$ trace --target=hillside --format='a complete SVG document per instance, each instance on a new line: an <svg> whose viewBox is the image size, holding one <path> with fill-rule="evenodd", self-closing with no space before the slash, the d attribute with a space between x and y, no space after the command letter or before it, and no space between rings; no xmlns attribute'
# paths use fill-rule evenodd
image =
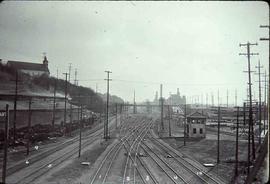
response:
<svg viewBox="0 0 270 184"><path fill-rule="evenodd" d="M44 75L37 77L32 77L27 74L22 73L18 73L18 95L35 96L44 96L53 97L55 87L56 89L56 96L63 98L65 93L65 81L61 79L57 79L53 77L48 77ZM104 108L104 105L106 101L105 94L96 94L92 89L81 86L77 86L68 82L67 85L67 94L73 104L79 104L77 103L83 104L87 108L95 112L103 112ZM5 95L13 95L15 92L15 87L16 71L12 68L7 66L0 63L0 94L1 100L13 100L11 99L6 99ZM109 100L113 103L123 103L124 101L119 97L112 95Z"/></svg>

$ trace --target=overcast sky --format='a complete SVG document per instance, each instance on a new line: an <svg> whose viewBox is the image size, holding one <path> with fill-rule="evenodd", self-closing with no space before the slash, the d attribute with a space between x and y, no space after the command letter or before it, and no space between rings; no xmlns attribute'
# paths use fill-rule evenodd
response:
<svg viewBox="0 0 270 184"><path fill-rule="evenodd" d="M159 84L163 84L163 93L166 98L170 93L176 93L176 89L180 88L180 94L188 96L188 100L193 96L203 96L205 103L206 93L210 97L212 92L215 96L215 103L218 89L219 89L222 103L226 103L226 92L228 88L230 103L234 103L234 93L237 88L239 104L246 96L247 74L242 72L247 69L247 57L239 56L239 52L246 52L246 48L240 48L239 43L256 42L260 45L251 47L251 52L259 52L260 56L253 56L251 60L253 71L259 59L265 67L268 62L268 43L259 41L259 37L268 37L268 29L258 27L269 23L269 12L268 5L264 2L144 2L101 2L26 2L13 1L0 3L0 57L4 60L15 60L31 62L42 62L42 52L47 53L51 75L55 76L58 67L60 79L64 77L62 73L68 71L68 63L72 63L72 71L71 80L74 80L74 68L78 69L79 84L88 87L95 89L97 84L99 92L106 93L105 69L112 71L111 93L119 96L131 102L133 98L133 91L136 90L136 101L153 100L155 91L159 91ZM254 87L255 96L258 96L257 83ZM258 76L252 75L253 81L257 81Z"/></svg>

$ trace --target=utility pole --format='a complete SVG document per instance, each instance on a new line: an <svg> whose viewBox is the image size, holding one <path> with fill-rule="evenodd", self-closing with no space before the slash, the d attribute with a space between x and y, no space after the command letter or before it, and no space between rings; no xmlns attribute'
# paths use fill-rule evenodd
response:
<svg viewBox="0 0 270 184"><path fill-rule="evenodd" d="M221 119L220 114L220 106L218 106L218 131L217 140L218 138L217 145L217 164L221 163L220 162L220 117Z"/></svg>
<svg viewBox="0 0 270 184"><path fill-rule="evenodd" d="M236 149L235 156L235 178L237 178L238 174L238 138L239 134L238 136L239 131L238 133L239 127L239 107L237 107L237 112L236 127L236 146L235 151Z"/></svg>
<svg viewBox="0 0 270 184"><path fill-rule="evenodd" d="M28 134L27 149L27 155L29 155L30 149L29 151L30 147L31 135L31 121L32 111L31 109L32 99L30 96L29 101L28 116Z"/></svg>
<svg viewBox="0 0 270 184"><path fill-rule="evenodd" d="M115 104L116 108L116 130L117 128L117 115L118 111L117 107L117 103Z"/></svg>
<svg viewBox="0 0 270 184"><path fill-rule="evenodd" d="M82 131L82 121L83 107L81 103L80 106L80 110L81 108L80 115L80 119L79 120L80 124L79 139L79 156L78 157L82 156L81 155L81 145Z"/></svg>
<svg viewBox="0 0 270 184"><path fill-rule="evenodd" d="M70 114L69 112L70 116L69 114L70 118L70 122L68 128L69 126L69 130L67 131L69 131L69 135L71 135L71 129L73 118L73 108L71 102L70 104Z"/></svg>
<svg viewBox="0 0 270 184"><path fill-rule="evenodd" d="M237 89L235 89L235 106L237 106Z"/></svg>
<svg viewBox="0 0 270 184"><path fill-rule="evenodd" d="M163 116L163 103L162 90L163 86L164 85L160 84L160 99L161 113L161 129L164 130Z"/></svg>
<svg viewBox="0 0 270 184"><path fill-rule="evenodd" d="M184 109L184 146L186 146L186 130L187 116L186 118L187 114L187 106L185 102Z"/></svg>
<svg viewBox="0 0 270 184"><path fill-rule="evenodd" d="M66 108L67 104L67 77L68 73L63 73L65 76L65 95L64 110L64 124L63 122L64 130L64 134L66 134L66 112L67 108L66 110L67 106Z"/></svg>
<svg viewBox="0 0 270 184"><path fill-rule="evenodd" d="M170 117L171 119L170 110L170 106L168 104L168 114L169 128L169 137L171 137L171 126Z"/></svg>
<svg viewBox="0 0 270 184"><path fill-rule="evenodd" d="M217 99L217 106L221 105L219 103L220 98L219 97L219 90L218 88Z"/></svg>
<svg viewBox="0 0 270 184"><path fill-rule="evenodd" d="M214 105L214 96L212 92L211 93L211 101L213 107Z"/></svg>
<svg viewBox="0 0 270 184"><path fill-rule="evenodd" d="M267 99L266 101L267 95L267 74L265 69L264 80L264 85L265 83L264 88L264 136L266 133L266 118L267 108L266 110L267 104Z"/></svg>
<svg viewBox="0 0 270 184"><path fill-rule="evenodd" d="M69 63L69 71L68 76L69 74L68 82L70 83L71 70L71 67L72 63Z"/></svg>
<svg viewBox="0 0 270 184"><path fill-rule="evenodd" d="M18 71L16 70L15 86L15 90L14 103L14 111L13 116L14 114L13 123L13 144L15 147L16 133L16 122L17 114L16 116L17 112L17 104L18 88Z"/></svg>
<svg viewBox="0 0 270 184"><path fill-rule="evenodd" d="M5 124L4 141L4 149L3 147L4 153L3 157L2 174L2 183L5 184L6 182L6 175L7 161L8 145L8 133L9 129L8 125L9 121L9 106L10 105L6 104L5 117Z"/></svg>
<svg viewBox="0 0 270 184"><path fill-rule="evenodd" d="M77 68L75 68L75 74L74 85L78 85L77 82Z"/></svg>
<svg viewBox="0 0 270 184"><path fill-rule="evenodd" d="M110 73L113 73L110 71L105 71L107 74L107 79L103 79L107 81L107 98L106 113L106 121L105 128L104 133L105 131L105 137L104 137L106 141L107 141L109 137L107 136L109 136L108 133L108 125L109 121L108 123L109 117L109 81L111 81L113 80L109 78Z"/></svg>
<svg viewBox="0 0 270 184"><path fill-rule="evenodd" d="M53 107L52 122L52 130L54 131L55 120L55 116L56 104L56 91L57 81L58 80L54 79L54 90L53 103Z"/></svg>
<svg viewBox="0 0 270 184"><path fill-rule="evenodd" d="M227 107L228 109L228 105L229 101L228 103L229 97L229 92L227 88Z"/></svg>
<svg viewBox="0 0 270 184"><path fill-rule="evenodd" d="M203 107L203 92L201 95L201 103Z"/></svg>
<svg viewBox="0 0 270 184"><path fill-rule="evenodd" d="M77 119L79 123L80 121L80 107L78 103L77 111L78 109L77 114ZM77 102L81 103L80 97L80 93L79 95L79 101ZM79 124L79 126L80 126L80 125Z"/></svg>
<svg viewBox="0 0 270 184"><path fill-rule="evenodd" d="M136 114L136 108L135 95L135 91L134 89L134 93L133 104L133 114Z"/></svg>
<svg viewBox="0 0 270 184"><path fill-rule="evenodd" d="M243 117L244 115L243 119L244 127L246 124L246 102L244 102L243 109Z"/></svg>
<svg viewBox="0 0 270 184"><path fill-rule="evenodd" d="M206 93L206 106L208 106L208 93Z"/></svg>
<svg viewBox="0 0 270 184"><path fill-rule="evenodd" d="M268 25L260 25L260 28L268 28L268 38L260 38L260 41L268 41L269 49L270 47L270 26ZM267 99L266 101L265 99L265 109L267 105L268 108L268 113L270 109L269 107L270 97L268 94ZM268 71L270 71L270 54L269 53L268 67ZM270 79L269 81L270 76L270 72L268 73L268 87L270 84ZM267 85L265 85L265 95L267 90L266 87ZM265 115L267 112L266 108L264 111ZM265 129L265 121L264 123L264 131ZM268 118L268 125L269 123L269 116ZM270 161L270 156L268 161L269 163ZM267 74L265 70L265 75ZM266 80L266 75L265 77L265 82ZM269 138L269 133L268 135L268 140ZM266 119L266 114L265 117ZM269 94L269 91L268 92ZM266 96L265 97L266 99ZM269 128L268 129L269 131Z"/></svg>
<svg viewBox="0 0 270 184"><path fill-rule="evenodd" d="M261 143L261 123L262 119L261 115L262 117L261 112L262 114L261 109L261 105L262 107L261 100L261 73L260 69L264 67L260 65L260 59L258 62L258 66L255 66L255 68L258 68L258 73L259 81L258 79L259 85L259 146Z"/></svg>
<svg viewBox="0 0 270 184"><path fill-rule="evenodd" d="M98 84L96 82L96 95L98 92Z"/></svg>
<svg viewBox="0 0 270 184"><path fill-rule="evenodd" d="M248 77L249 83L248 81L249 87L249 126L251 126L252 140L252 149L253 161L255 158L255 149L254 132L253 122L252 111L252 93L251 84L252 86L251 79L250 60L250 56L254 55L258 55L258 53L250 53L250 46L255 45L257 46L259 44L255 43L251 43L247 42L246 44L239 44L240 47L244 46L247 47L247 53L239 53L239 55L243 55L247 56L248 60ZM249 168L250 162L250 161L249 159L248 166ZM250 156L249 154L248 157ZM250 132L249 133L250 135Z"/></svg>

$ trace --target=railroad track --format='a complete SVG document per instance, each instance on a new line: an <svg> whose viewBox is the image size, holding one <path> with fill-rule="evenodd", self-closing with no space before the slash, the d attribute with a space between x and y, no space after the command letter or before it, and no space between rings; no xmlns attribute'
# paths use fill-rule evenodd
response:
<svg viewBox="0 0 270 184"><path fill-rule="evenodd" d="M169 146L154 138L151 138L151 142L155 145L160 148L165 155L171 155L173 160L179 165L180 165L191 173L195 176L194 179L196 178L200 179L198 181L190 180L189 179L188 183L198 183L200 180L200 183L219 184L226 183L219 178L205 171L201 166L201 164L196 161L192 160L189 158L185 155L181 155L175 150ZM184 158L187 158L191 161L188 161Z"/></svg>
<svg viewBox="0 0 270 184"><path fill-rule="evenodd" d="M147 176L149 177L150 176L152 181L155 183L156 180L153 178L151 172L144 167L144 165L140 159L140 163L142 167L143 167L146 174L146 175L141 172L142 171L138 169L137 164L137 160L139 153L139 149L141 141L142 141L152 126L152 122L150 121L149 125L144 128L142 132L138 132L138 134L132 134L135 136L131 143L130 144L127 140L126 143L128 144L129 148L126 147L126 150L128 154L128 156L125 163L125 167L124 170L122 183L124 184L125 183L127 178L126 177L126 176L128 172L128 177L132 176L132 168L133 170L133 179L129 179L135 183L136 183L136 176L137 172L138 174L141 179L143 183L149 183L150 178L147 178ZM134 158L132 158L132 150L133 152Z"/></svg>
<svg viewBox="0 0 270 184"><path fill-rule="evenodd" d="M142 141L143 141L145 136L148 132L148 130L143 134L145 135L139 136L139 140L140 139L137 144L136 149L133 159L131 155L129 155L129 157L133 164L133 183L138 183L136 177L137 172L138 174L141 179L142 183L146 183L148 184L150 183L157 184L158 182L155 177L154 177L152 173L146 165L144 161L141 159L139 154L140 154L139 150L141 142ZM126 143L131 149L131 146L129 142L127 140ZM126 151L129 152L129 149L125 146L126 147ZM131 176L131 173L128 175ZM151 123L150 128L152 125ZM138 160L139 162L136 161ZM123 179L125 178L124 176ZM130 166L131 168L131 165ZM124 183L124 180L123 181Z"/></svg>
<svg viewBox="0 0 270 184"><path fill-rule="evenodd" d="M50 147L45 145L41 147L39 147L39 151L42 153L38 153L34 155L30 155L27 159L27 156L26 159L31 160L31 164L32 164L39 161L39 160L43 159L48 156L55 152L60 150L72 144L73 144L79 140L78 136L75 137L70 139L59 144L54 145ZM87 131L82 132L82 140L83 140L98 136L101 136L102 132L101 132L103 127L104 126L98 126L96 129L96 127ZM26 167L28 167L27 166L24 161L22 162L16 163L16 164L11 166L7 168L7 176L8 176ZM45 150L47 151L42 152L40 151ZM26 154L23 152L21 152L21 154ZM110 127L113 127L111 124ZM32 147L32 151L34 150ZM112 117L111 120L113 119ZM98 132L99 132L101 133L97 133Z"/></svg>
<svg viewBox="0 0 270 184"><path fill-rule="evenodd" d="M171 182L172 183L187 183L183 177L176 172L175 172L173 167L172 167L167 163L149 147L142 142L145 140L143 140L147 133L148 133L149 129L148 130L143 133L144 134L140 133L139 135L135 135L135 141L132 142L132 144L127 141L126 141L129 146L129 149L127 149L129 157L132 162L128 162L128 158L127 158L124 171L122 184L129 183L138 183L138 181L136 181L136 171L137 171L143 183L162 183L162 181L160 182L155 178L151 171L142 160L138 155L139 151L139 147L140 148L145 151L144 152L148 154L149 156L160 169ZM128 182L126 176L128 165L127 163L130 163L129 168L129 172L133 168L133 179L132 181L129 177L129 181ZM135 151L134 158L134 160L131 155L132 154L130 154L133 149ZM142 167L144 171L144 177L143 176L142 171ZM131 177L131 172L127 175ZM140 160L137 164L136 159ZM165 181L168 183L168 180L162 180ZM145 177L145 176L150 176L149 178ZM136 142L137 140L137 145L135 146ZM139 170L137 169L140 168Z"/></svg>
<svg viewBox="0 0 270 184"><path fill-rule="evenodd" d="M126 129L129 130L125 132L125 135L120 138L120 142L119 142L110 148L104 157L96 171L93 175L90 182L91 184L96 183L105 183L111 170L113 164L116 158L120 151L124 146L124 142L129 140L136 132L136 130L143 130L144 127L139 125L142 125L142 123L132 128L131 127L129 122L126 126L127 127L121 127ZM128 154L127 157L129 156Z"/></svg>
<svg viewBox="0 0 270 184"><path fill-rule="evenodd" d="M174 184L184 183L184 184L188 183L179 173L175 171L175 168L174 168L169 164L159 155L152 150L147 144L143 143L141 147L148 155L160 169L164 175L164 177L162 177L163 181L172 181L169 183L176 183ZM167 180L163 179L166 177L169 179Z"/></svg>
<svg viewBox="0 0 270 184"><path fill-rule="evenodd" d="M78 136L75 137L56 146L40 154L34 156L29 160L30 164L28 165L24 162L21 163L12 167L8 168L7 173L8 177L7 179L14 183L31 183L50 170L50 168L49 164L53 164L53 168L68 159L72 157L78 153L78 144L74 144L78 142ZM82 137L82 148L88 146L98 140L102 134L102 128L97 128L99 129L94 129L83 134L87 134L88 135ZM24 176L19 178L12 177L18 172L25 172L21 175ZM61 155L60 153L59 156L53 157L51 155L56 152L61 151L59 150L63 150ZM23 168L28 168L34 166L35 164L35 167L31 170L26 170ZM64 151L67 147L71 147L69 151ZM14 180L19 180L20 181L16 181ZM91 141L88 140L90 139Z"/></svg>
<svg viewBox="0 0 270 184"><path fill-rule="evenodd" d="M78 154L78 145L76 145L66 151L62 152L65 154L59 154L58 156L51 158L47 158L42 160L37 164L39 165L35 167L29 171L24 173L23 177L20 178L18 182L15 183L20 184L27 184L32 183L50 170L50 167L55 167L67 160L73 157ZM90 145L99 140L99 138L97 137L89 141L88 139L86 142L86 140L82 143L82 147L86 147Z"/></svg>

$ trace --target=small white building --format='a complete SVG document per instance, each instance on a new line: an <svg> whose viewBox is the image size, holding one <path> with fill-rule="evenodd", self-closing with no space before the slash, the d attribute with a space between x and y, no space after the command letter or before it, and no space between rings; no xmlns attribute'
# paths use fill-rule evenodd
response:
<svg viewBox="0 0 270 184"><path fill-rule="evenodd" d="M188 137L199 138L199 137L204 138L206 137L206 116L199 112L195 112L187 116L187 133Z"/></svg>
<svg viewBox="0 0 270 184"><path fill-rule="evenodd" d="M25 62L17 61L9 61L7 62L7 66L11 67L15 69L20 72L28 74L33 77L36 76L40 76L44 74L48 76L49 76L50 73L48 67L48 61L45 55L44 58L44 59L42 64L36 63Z"/></svg>

